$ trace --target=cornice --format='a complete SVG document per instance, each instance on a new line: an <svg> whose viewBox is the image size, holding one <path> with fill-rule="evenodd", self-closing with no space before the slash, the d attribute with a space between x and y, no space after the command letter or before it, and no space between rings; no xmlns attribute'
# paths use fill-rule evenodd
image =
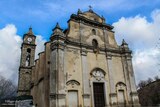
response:
<svg viewBox="0 0 160 107"><path fill-rule="evenodd" d="M36 46L36 44L34 44L22 43L22 47L24 45Z"/></svg>
<svg viewBox="0 0 160 107"><path fill-rule="evenodd" d="M108 48L103 48L99 47L99 50L103 52L109 52L122 54L126 54L126 53L130 54L133 52L130 50L124 50L120 48L112 48L106 47ZM83 47L87 49L93 50L93 46L92 46L85 44L84 44L80 42L76 42L76 40L74 41L73 39L72 41L68 39L67 38L65 42L67 46L67 44L74 46L82 48Z"/></svg>
<svg viewBox="0 0 160 107"><path fill-rule="evenodd" d="M102 23L88 19L83 16L78 15L74 14L72 14L70 20L69 18L68 23L71 19L72 20L79 22L86 23L90 25L92 25L103 28L108 28L106 29L112 30L114 27L108 24L104 23Z"/></svg>

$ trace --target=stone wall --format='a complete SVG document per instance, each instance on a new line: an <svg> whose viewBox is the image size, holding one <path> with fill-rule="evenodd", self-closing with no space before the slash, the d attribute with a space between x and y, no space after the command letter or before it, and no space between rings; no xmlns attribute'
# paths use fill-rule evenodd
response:
<svg viewBox="0 0 160 107"><path fill-rule="evenodd" d="M50 41L45 43L45 51L39 54L39 59L35 63L35 69L31 70L33 74L32 77L33 86L31 90L34 99L33 103L39 107L65 107L70 106L71 102L75 100L71 97L70 93L76 95L77 101L77 105L81 107L94 107L94 92L93 88L95 83L102 83L104 87L104 91L105 105L103 106L111 107L109 106L115 107L120 106L135 107L139 107L138 97L136 92L134 76L132 63L132 59L131 52L128 47L128 44L123 41L121 46L117 45L112 29L113 27L104 23L105 19L100 17L92 11L88 11L77 15L73 14L68 22L69 27L64 33L58 24L55 27L51 36ZM93 43L94 39L98 44Z"/></svg>

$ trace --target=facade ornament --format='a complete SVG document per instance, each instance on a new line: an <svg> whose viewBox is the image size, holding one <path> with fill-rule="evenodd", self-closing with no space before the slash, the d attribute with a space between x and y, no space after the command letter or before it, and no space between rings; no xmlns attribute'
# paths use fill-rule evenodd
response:
<svg viewBox="0 0 160 107"><path fill-rule="evenodd" d="M124 89L126 86L126 84L122 82L118 82L116 85L117 88L120 89Z"/></svg>
<svg viewBox="0 0 160 107"><path fill-rule="evenodd" d="M79 8L77 14L80 15L78 14L82 14L82 12Z"/></svg>
<svg viewBox="0 0 160 107"><path fill-rule="evenodd" d="M70 80L66 82L67 85L71 84L73 87L73 85L77 85L77 86L81 84L77 81L75 80Z"/></svg>
<svg viewBox="0 0 160 107"><path fill-rule="evenodd" d="M92 72L92 75L95 79L99 81L104 78L104 73L100 70L96 70Z"/></svg>
<svg viewBox="0 0 160 107"><path fill-rule="evenodd" d="M121 47L123 51L128 50L129 50L128 45L123 38L122 42Z"/></svg>
<svg viewBox="0 0 160 107"><path fill-rule="evenodd" d="M121 46L124 48L128 48L128 44L126 43L124 39L123 38Z"/></svg>
<svg viewBox="0 0 160 107"><path fill-rule="evenodd" d="M63 29L61 29L61 26L60 28L59 23L57 23L54 29L52 29L53 32L50 38L52 41L54 37L55 36L64 36Z"/></svg>
<svg viewBox="0 0 160 107"><path fill-rule="evenodd" d="M121 46L128 46L128 45L125 41L123 38Z"/></svg>
<svg viewBox="0 0 160 107"><path fill-rule="evenodd" d="M102 23L105 23L105 19L102 14Z"/></svg>
<svg viewBox="0 0 160 107"><path fill-rule="evenodd" d="M27 34L33 35L32 29L31 25Z"/></svg>

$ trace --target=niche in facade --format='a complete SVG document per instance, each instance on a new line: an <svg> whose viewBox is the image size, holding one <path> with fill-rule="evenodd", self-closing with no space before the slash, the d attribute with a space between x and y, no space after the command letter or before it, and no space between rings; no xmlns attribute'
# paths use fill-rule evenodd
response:
<svg viewBox="0 0 160 107"><path fill-rule="evenodd" d="M93 39L92 42L94 54L95 53L99 52L98 51L98 43L96 39Z"/></svg>
<svg viewBox="0 0 160 107"><path fill-rule="evenodd" d="M31 53L31 49L29 48L28 47L26 57L25 66L30 66L30 61Z"/></svg>

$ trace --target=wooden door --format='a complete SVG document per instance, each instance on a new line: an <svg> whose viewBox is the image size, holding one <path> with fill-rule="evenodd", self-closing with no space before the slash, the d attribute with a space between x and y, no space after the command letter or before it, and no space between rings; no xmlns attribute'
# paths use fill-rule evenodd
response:
<svg viewBox="0 0 160 107"><path fill-rule="evenodd" d="M93 83L93 87L94 97L94 107L104 107L105 105L104 92L104 84L102 83Z"/></svg>

